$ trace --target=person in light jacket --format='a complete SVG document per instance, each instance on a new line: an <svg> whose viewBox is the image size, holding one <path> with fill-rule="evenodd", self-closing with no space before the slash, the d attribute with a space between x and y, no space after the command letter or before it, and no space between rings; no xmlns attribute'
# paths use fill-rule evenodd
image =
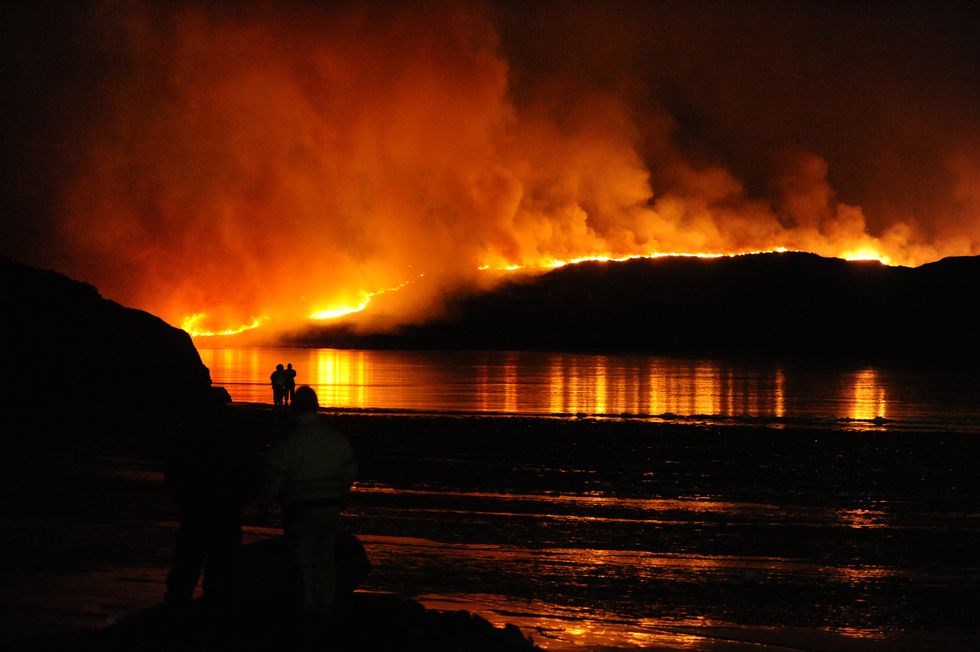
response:
<svg viewBox="0 0 980 652"><path fill-rule="evenodd" d="M308 386L301 386L296 391L293 402L294 426L287 438L274 446L267 460L262 494L266 501L277 500L282 507L284 532L294 562L298 567L300 580L299 593L300 608L303 615L322 618L333 617L336 599L336 579L335 550L341 510L357 473L357 465L352 448L344 435L323 422L317 413L319 406L315 391Z"/></svg>

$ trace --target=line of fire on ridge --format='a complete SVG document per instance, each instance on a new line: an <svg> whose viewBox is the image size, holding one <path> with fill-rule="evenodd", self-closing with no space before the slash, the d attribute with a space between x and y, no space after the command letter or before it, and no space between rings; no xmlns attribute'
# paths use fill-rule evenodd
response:
<svg viewBox="0 0 980 652"><path fill-rule="evenodd" d="M518 271L555 269L570 265L587 262L622 262L641 259L655 259L671 257L684 257L712 259L771 253L785 253L795 251L782 247L776 247L771 249L723 253L660 252L619 256L602 255L598 254L567 259L545 259L535 266L510 264L496 265L485 264L478 267L478 271L514 272ZM373 298L380 295L399 291L405 287L414 283L416 279L410 279L394 286L370 292L361 290L360 301L354 305L343 305L315 311L308 316L311 321L328 321L363 312L370 304ZM248 324L219 331L210 331L200 330L199 326L206 316L206 313L196 313L185 318L182 322L182 328L193 337L231 336L259 328L269 317L258 317ZM876 261L886 265L892 265L890 258L869 247L843 253L840 258L851 261Z"/></svg>

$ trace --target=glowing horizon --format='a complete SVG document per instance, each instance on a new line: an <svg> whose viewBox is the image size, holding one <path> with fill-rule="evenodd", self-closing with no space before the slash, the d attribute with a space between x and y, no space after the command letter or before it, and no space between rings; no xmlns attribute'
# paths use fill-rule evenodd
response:
<svg viewBox="0 0 980 652"><path fill-rule="evenodd" d="M976 119L977 66L954 47L909 51L907 33L877 30L880 8L856 16L831 10L819 21L782 9L727 7L714 17L730 29L703 30L704 15L688 3L638 3L614 12L604 5L542 8L529 13L484 2L275 3L231 9L218 5L135 2L80 8L71 41L57 44L59 56L37 56L55 45L35 40L46 26L30 24L18 55L35 65L10 70L41 96L11 94L11 159L24 162L4 187L9 207L25 207L7 223L0 243L16 257L90 283L111 300L153 313L202 337L268 332L282 324L349 319L365 330L423 322L441 313L444 296L487 291L508 273L533 273L581 262L671 256L719 257L750 252L787 251L913 267L951 256L980 255L980 124ZM916 45L952 35L943 24L915 21ZM69 84L58 62L85 61ZM832 36L837 48L808 47ZM798 38L800 57L782 56Z"/></svg>
<svg viewBox="0 0 980 652"><path fill-rule="evenodd" d="M478 271L493 271L509 273L519 271L544 271L587 262L622 262L645 259L651 260L670 257L711 259L773 253L809 253L807 252L793 252L781 246L770 250L729 253L703 253L671 252L618 256L596 255L579 257L567 260L546 260L536 267L509 265L494 267L487 264L479 266ZM358 314L366 311L374 297L397 292L415 282L410 280L388 288L371 292L359 291L360 301L355 304L334 303L328 308L314 310L306 317L310 321L331 321ZM253 319L249 324L230 327L218 330L200 330L197 325L206 318L206 313L195 313L181 320L182 328L194 338L230 336L257 329L268 317ZM880 255L877 251L868 248L842 254L841 259L851 261L875 261L885 265L893 266L888 257Z"/></svg>

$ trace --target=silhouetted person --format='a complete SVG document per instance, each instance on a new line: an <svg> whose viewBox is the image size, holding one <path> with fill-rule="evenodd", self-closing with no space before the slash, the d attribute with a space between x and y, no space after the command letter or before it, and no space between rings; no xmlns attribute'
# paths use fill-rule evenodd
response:
<svg viewBox="0 0 980 652"><path fill-rule="evenodd" d="M286 405L290 404L294 399L296 383L295 379L297 374L291 363L288 363L285 370L285 376L286 380L285 385L284 401Z"/></svg>
<svg viewBox="0 0 980 652"><path fill-rule="evenodd" d="M294 427L286 439L274 446L267 461L262 495L265 500L278 500L282 507L284 531L292 560L297 567L300 585L297 589L301 613L306 616L328 618L333 615L336 603L336 571L335 556L340 513L356 474L357 466L352 449L343 434L323 423L317 412L319 406L316 394L310 386L301 386L296 390L293 408L295 415Z"/></svg>
<svg viewBox="0 0 980 652"><path fill-rule="evenodd" d="M202 590L205 605L218 611L229 611L234 605L234 595L239 549L241 544L243 509L253 496L257 477L256 464L257 454L246 437L231 431L226 414L227 406L215 403L203 409L181 428L176 436L166 463L166 485L179 510L179 527L176 538L172 567L166 581L165 605L176 607L187 606L193 598L198 581L203 574Z"/></svg>
<svg viewBox="0 0 980 652"><path fill-rule="evenodd" d="M276 365L275 369L270 375L271 386L272 385L274 405L279 406L283 405L286 393L287 375L282 363Z"/></svg>
<svg viewBox="0 0 980 652"><path fill-rule="evenodd" d="M355 534L346 530L341 530L337 533L335 557L337 566L336 585L336 593L338 606L348 603L357 589L370 573L372 565L363 544Z"/></svg>

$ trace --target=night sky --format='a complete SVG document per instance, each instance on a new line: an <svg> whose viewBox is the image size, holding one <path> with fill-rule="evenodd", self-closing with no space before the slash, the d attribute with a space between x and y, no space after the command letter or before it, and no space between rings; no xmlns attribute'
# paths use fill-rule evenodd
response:
<svg viewBox="0 0 980 652"><path fill-rule="evenodd" d="M478 267L536 266L585 256L798 249L834 256L866 250L908 266L980 251L980 24L974 2L564 2L523 3L279 2L208 6L203 3L5 3L2 18L2 254L92 282L109 297L177 321L191 312L207 312L219 323L244 322L257 316L290 320L405 284L390 309L408 316L428 310L447 287L482 282ZM282 269L295 269L302 283L278 282Z"/></svg>

